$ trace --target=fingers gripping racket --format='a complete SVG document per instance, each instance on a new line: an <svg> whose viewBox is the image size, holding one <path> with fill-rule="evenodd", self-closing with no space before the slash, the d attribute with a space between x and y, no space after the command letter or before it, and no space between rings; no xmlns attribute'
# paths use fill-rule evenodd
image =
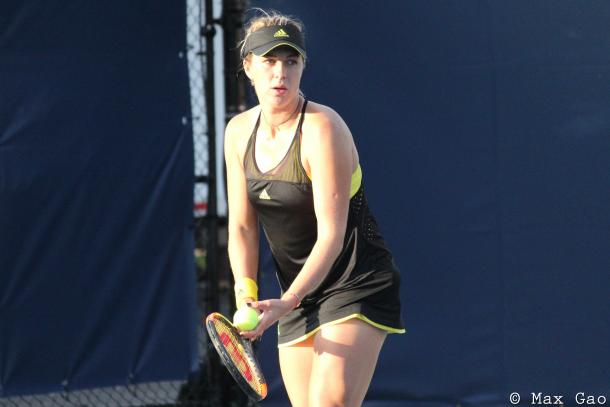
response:
<svg viewBox="0 0 610 407"><path fill-rule="evenodd" d="M259 401L265 398L267 394L267 385L252 348L250 340L240 336L236 328L224 316L219 313L212 313L206 317L206 326L210 339L221 358L222 362L245 393L255 401Z"/></svg>

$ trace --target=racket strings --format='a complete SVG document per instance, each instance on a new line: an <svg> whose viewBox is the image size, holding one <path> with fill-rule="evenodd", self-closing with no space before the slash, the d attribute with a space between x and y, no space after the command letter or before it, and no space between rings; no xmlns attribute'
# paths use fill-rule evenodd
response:
<svg viewBox="0 0 610 407"><path fill-rule="evenodd" d="M218 319L211 322L222 345L233 364L239 371L243 377L254 390L260 394L266 394L266 385L262 379L262 375L258 370L255 360L248 347L242 344L242 338L236 335L233 327L227 324L222 320Z"/></svg>

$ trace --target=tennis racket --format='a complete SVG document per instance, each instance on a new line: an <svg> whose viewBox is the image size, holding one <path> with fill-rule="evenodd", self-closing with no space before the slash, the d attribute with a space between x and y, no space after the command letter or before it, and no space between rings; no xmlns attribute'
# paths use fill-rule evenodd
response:
<svg viewBox="0 0 610 407"><path fill-rule="evenodd" d="M229 320L219 313L214 312L207 316L205 321L207 330L212 343L220 356L222 362L242 389L249 397L255 401L259 401L265 398L267 394L267 385L252 348L251 341L240 336L238 331Z"/></svg>

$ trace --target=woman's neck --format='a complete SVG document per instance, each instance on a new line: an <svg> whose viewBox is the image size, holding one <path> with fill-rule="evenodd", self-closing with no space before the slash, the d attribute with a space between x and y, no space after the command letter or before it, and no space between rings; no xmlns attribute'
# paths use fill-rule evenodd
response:
<svg viewBox="0 0 610 407"><path fill-rule="evenodd" d="M287 109L274 111L270 109L266 109L261 105L261 115L265 124L270 130L272 134L279 132L288 127L289 127L293 120L298 114L299 108L301 104L301 96L297 96L294 103Z"/></svg>

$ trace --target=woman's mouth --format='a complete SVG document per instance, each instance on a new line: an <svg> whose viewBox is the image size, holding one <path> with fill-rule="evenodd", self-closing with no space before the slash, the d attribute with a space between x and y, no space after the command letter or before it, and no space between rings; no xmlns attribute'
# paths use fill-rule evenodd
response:
<svg viewBox="0 0 610 407"><path fill-rule="evenodd" d="M272 90L273 93L277 95L282 95L286 93L287 92L287 88L283 87L273 87Z"/></svg>

